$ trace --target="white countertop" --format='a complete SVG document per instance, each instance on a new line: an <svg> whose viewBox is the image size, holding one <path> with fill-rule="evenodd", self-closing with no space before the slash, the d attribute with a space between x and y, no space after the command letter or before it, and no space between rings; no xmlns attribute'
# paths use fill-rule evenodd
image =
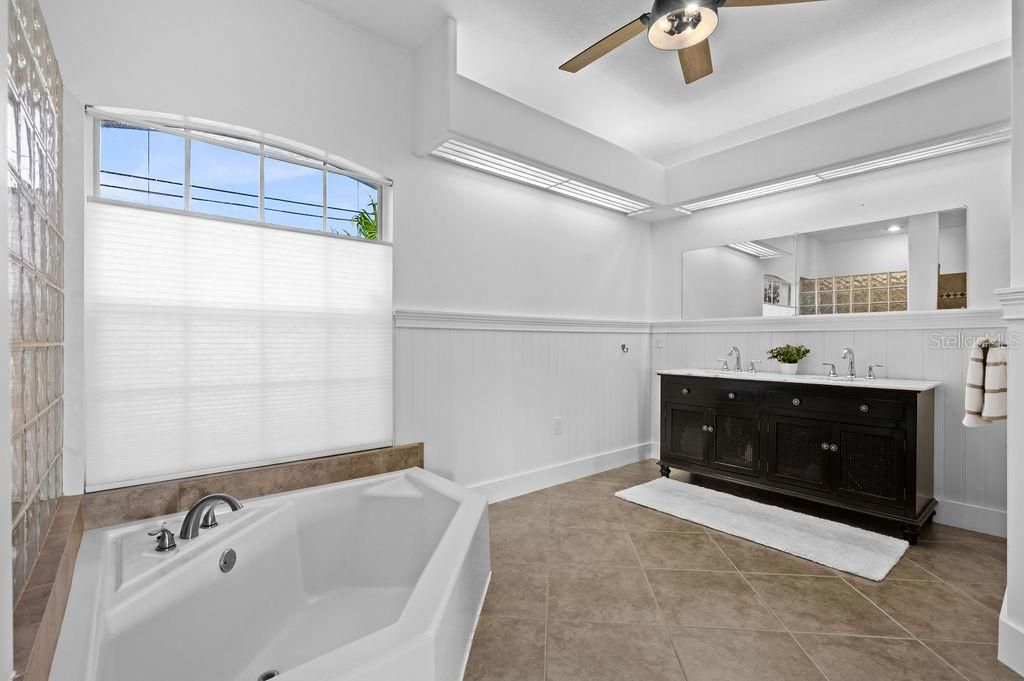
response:
<svg viewBox="0 0 1024 681"><path fill-rule="evenodd" d="M874 379L837 377L829 377L821 375L794 375L766 372L751 373L744 371L727 371L715 369L685 368L687 369L661 370L656 374L671 376L686 376L770 382L840 386L875 389L882 389L923 392L937 387L942 384L938 382L883 378Z"/></svg>

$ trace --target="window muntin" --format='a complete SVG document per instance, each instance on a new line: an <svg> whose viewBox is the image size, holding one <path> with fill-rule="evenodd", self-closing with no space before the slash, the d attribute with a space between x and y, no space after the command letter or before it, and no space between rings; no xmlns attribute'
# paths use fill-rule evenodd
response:
<svg viewBox="0 0 1024 681"><path fill-rule="evenodd" d="M264 161L264 179L266 194L264 198L264 220L268 223L318 231L324 231L324 211L323 206L324 186L324 171L300 164L267 157Z"/></svg>
<svg viewBox="0 0 1024 681"><path fill-rule="evenodd" d="M190 169L190 211L260 222L259 198L260 194L260 155L198 140L191 140L189 163Z"/></svg>
<svg viewBox="0 0 1024 681"><path fill-rule="evenodd" d="M328 231L335 234L371 239L377 239L379 220L380 193L379 188L352 177L339 173L327 172Z"/></svg>
<svg viewBox="0 0 1024 681"><path fill-rule="evenodd" d="M185 141L182 137L158 131L111 121L102 121L100 152L103 163L99 177L98 194L103 197L139 203L146 205L180 209L184 208Z"/></svg>
<svg viewBox="0 0 1024 681"><path fill-rule="evenodd" d="M349 174L331 163L248 139L236 138L204 131L97 117L96 170L94 194L101 198L226 217L277 226L369 240L382 240L381 210L383 184Z"/></svg>

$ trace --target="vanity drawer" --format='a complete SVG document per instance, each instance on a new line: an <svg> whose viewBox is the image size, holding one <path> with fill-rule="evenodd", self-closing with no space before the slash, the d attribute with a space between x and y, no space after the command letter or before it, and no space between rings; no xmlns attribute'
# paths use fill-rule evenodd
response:
<svg viewBox="0 0 1024 681"><path fill-rule="evenodd" d="M662 382L662 401L668 401L681 403L722 404L732 404L756 407L759 402L759 392L756 388L738 387L734 385L723 385L721 380L683 377L666 377Z"/></svg>
<svg viewBox="0 0 1024 681"><path fill-rule="evenodd" d="M866 418L890 421L902 421L904 414L904 404L897 400L889 400L828 395L812 392L805 393L798 390L788 390L784 391L769 391L766 401L769 408L828 415L838 420L844 420Z"/></svg>

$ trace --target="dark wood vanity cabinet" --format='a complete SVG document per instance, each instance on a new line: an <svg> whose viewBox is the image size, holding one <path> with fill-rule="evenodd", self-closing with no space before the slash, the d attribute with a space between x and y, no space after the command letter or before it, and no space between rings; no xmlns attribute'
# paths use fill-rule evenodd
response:
<svg viewBox="0 0 1024 681"><path fill-rule="evenodd" d="M740 379L662 375L661 380L661 465L664 476L673 468L788 495L899 522L904 537L915 544L920 528L934 516L933 481L933 442L934 390L910 391L871 388L869 384L820 385Z"/></svg>

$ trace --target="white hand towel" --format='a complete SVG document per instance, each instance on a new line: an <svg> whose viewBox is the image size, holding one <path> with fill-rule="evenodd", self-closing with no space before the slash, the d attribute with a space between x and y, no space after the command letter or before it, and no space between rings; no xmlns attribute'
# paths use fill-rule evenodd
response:
<svg viewBox="0 0 1024 681"><path fill-rule="evenodd" d="M984 392L984 404L982 412L982 417L987 423L1007 419L1007 349L1003 346L989 347L986 354Z"/></svg>
<svg viewBox="0 0 1024 681"><path fill-rule="evenodd" d="M980 337L976 342L971 351L967 372L965 391L965 416L962 424L967 427L977 427L987 425L997 421L1006 419L1007 355L1006 347L996 345L996 341L987 337Z"/></svg>
<svg viewBox="0 0 1024 681"><path fill-rule="evenodd" d="M967 370L965 393L965 415L962 424L967 427L978 427L988 424L982 417L984 402L985 354L988 338L978 338L971 350Z"/></svg>

